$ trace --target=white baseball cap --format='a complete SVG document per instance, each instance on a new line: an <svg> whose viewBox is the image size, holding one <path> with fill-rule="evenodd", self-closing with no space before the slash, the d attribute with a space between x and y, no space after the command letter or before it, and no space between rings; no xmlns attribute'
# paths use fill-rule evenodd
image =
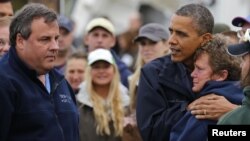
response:
<svg viewBox="0 0 250 141"><path fill-rule="evenodd" d="M92 20L87 24L86 29L86 33L87 33L91 32L94 28L99 27L100 27L106 30L112 34L114 37L115 33L115 29L114 26L108 19L102 18L96 18Z"/></svg>
<svg viewBox="0 0 250 141"><path fill-rule="evenodd" d="M88 58L88 64L91 65L96 62L101 60L104 61L105 61L111 64L114 64L114 60L112 55L110 51L106 49L98 48L100 49L97 49L89 53Z"/></svg>

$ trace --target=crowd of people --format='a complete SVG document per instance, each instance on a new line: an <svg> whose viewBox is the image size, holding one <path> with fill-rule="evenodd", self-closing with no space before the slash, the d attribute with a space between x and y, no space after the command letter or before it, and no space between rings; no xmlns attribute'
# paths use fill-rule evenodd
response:
<svg viewBox="0 0 250 141"><path fill-rule="evenodd" d="M136 24L136 28L117 36L115 28L111 20L106 17L97 17L90 20L84 29L83 44L80 48L73 45L75 24L70 18L57 13L43 4L37 3L31 3L24 5L21 9L14 13L11 0L0 0L0 69L0 131L0 140L24 141L35 140L47 141L51 140L70 141L185 141L207 141L208 125L250 124L249 104L250 92L250 17L237 17L231 20L233 25L242 29L236 32L221 24L215 24L213 15L207 8L199 4L186 4L177 9L172 16L167 27L158 23ZM125 52L133 57L134 68L130 66L124 57ZM123 53L119 52L119 44Z"/></svg>

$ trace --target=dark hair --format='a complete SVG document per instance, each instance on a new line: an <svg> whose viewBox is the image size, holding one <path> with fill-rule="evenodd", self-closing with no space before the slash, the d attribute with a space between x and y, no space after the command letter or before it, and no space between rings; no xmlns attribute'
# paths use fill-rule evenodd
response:
<svg viewBox="0 0 250 141"><path fill-rule="evenodd" d="M228 72L228 76L226 80L233 80L231 81L239 80L241 71L240 64L241 61L239 57L232 56L227 53L228 41L226 37L225 37L221 34L215 34L212 39L203 46L197 49L195 53L194 60L196 60L200 55L204 53L208 54L209 58L209 63L212 69L214 74L219 74L221 70L227 70Z"/></svg>
<svg viewBox="0 0 250 141"><path fill-rule="evenodd" d="M11 2L11 0L0 0L0 4L1 3Z"/></svg>
<svg viewBox="0 0 250 141"><path fill-rule="evenodd" d="M195 30L196 29L198 34L201 35L207 33L212 33L214 25L214 20L213 16L209 10L205 7L201 5L197 4L187 4L178 9L175 13L176 15L190 17L193 19L193 26Z"/></svg>
<svg viewBox="0 0 250 141"><path fill-rule="evenodd" d="M32 31L31 30L31 25L34 19L43 18L45 19L45 23L55 22L53 21L57 20L57 14L51 9L50 9L44 5L39 3L31 3L26 5L19 11L17 13L13 19L10 26L10 44L11 46L15 46L16 44L16 37L19 32L24 39L28 39Z"/></svg>

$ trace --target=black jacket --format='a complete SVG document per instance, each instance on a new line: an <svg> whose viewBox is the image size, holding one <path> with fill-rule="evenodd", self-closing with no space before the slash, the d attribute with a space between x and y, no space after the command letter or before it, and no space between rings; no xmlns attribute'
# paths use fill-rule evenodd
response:
<svg viewBox="0 0 250 141"><path fill-rule="evenodd" d="M145 65L142 70L138 88L137 109L136 108L137 116L137 121L140 132L144 141L168 141L169 139L170 131L173 125L184 115L187 104L195 99L195 94L191 91L192 84L192 80L189 72L182 63L172 63L170 56L165 56L155 60L150 63Z"/></svg>

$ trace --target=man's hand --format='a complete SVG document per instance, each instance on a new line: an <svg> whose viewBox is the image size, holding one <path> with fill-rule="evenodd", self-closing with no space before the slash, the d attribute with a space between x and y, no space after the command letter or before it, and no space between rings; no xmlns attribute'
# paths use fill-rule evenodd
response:
<svg viewBox="0 0 250 141"><path fill-rule="evenodd" d="M188 107L188 111L189 109L194 116L198 119L205 119L218 120L221 116L230 111L238 107L238 105L233 104L228 101L225 97L216 95L214 94L208 94L210 95L203 96L189 104Z"/></svg>

